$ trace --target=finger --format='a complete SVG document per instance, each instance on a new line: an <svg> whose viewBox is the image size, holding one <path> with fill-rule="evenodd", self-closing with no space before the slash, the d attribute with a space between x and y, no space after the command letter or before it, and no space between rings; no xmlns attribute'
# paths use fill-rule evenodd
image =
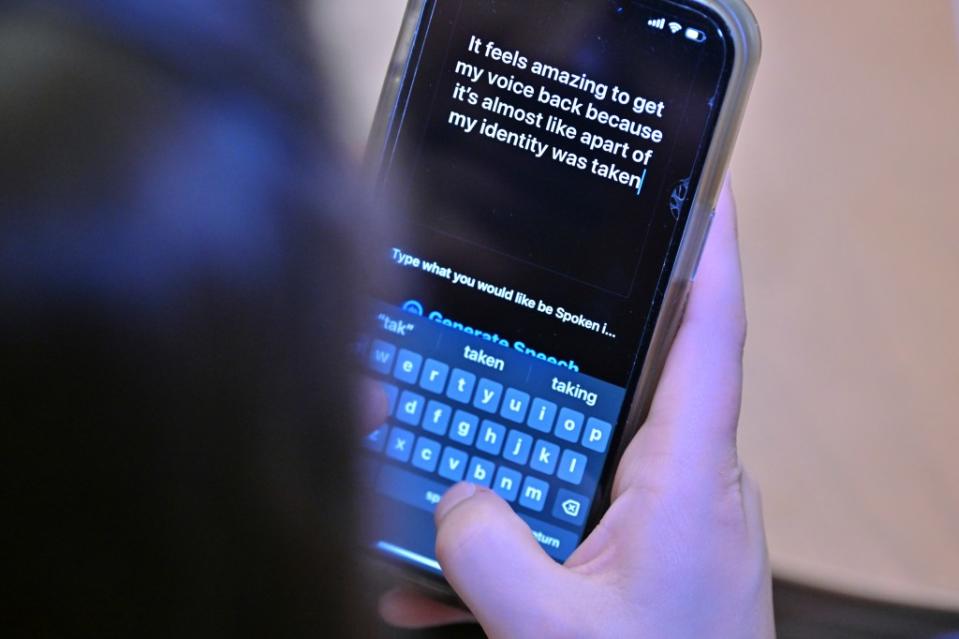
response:
<svg viewBox="0 0 959 639"><path fill-rule="evenodd" d="M727 181L721 192L709 238L704 249L696 280L692 288L683 324L685 341L693 345L709 344L722 350L721 354L729 361L739 364L745 339L746 325L746 316L738 235L736 206L730 182Z"/></svg>
<svg viewBox="0 0 959 639"><path fill-rule="evenodd" d="M720 197L711 231L705 247L696 280L693 284L683 320L672 347L647 420L622 459L615 494L619 494L637 474L643 474L651 459L679 462L692 469L711 472L718 468L734 470L739 462L736 453L736 430L739 414L742 383L742 356L746 326L742 281L733 197L727 182Z"/></svg>
<svg viewBox="0 0 959 639"><path fill-rule="evenodd" d="M567 581L563 568L549 558L536 541L526 523L515 514L505 502L491 491L462 482L450 489L438 505L436 512L437 535L436 552L445 576L490 636L542 636L543 628L538 626L551 615L543 614L544 606L564 599L557 594Z"/></svg>
<svg viewBox="0 0 959 639"><path fill-rule="evenodd" d="M406 589L395 589L388 592L381 597L379 604L379 610L381 617L389 624L400 628L419 629L461 623L475 622L475 618L468 611L439 602L417 591Z"/></svg>
<svg viewBox="0 0 959 639"><path fill-rule="evenodd" d="M387 395L381 383L367 378L361 378L359 391L360 401L360 424L363 434L373 431L385 421L389 412Z"/></svg>
<svg viewBox="0 0 959 639"><path fill-rule="evenodd" d="M740 561L740 576L747 581L742 585L745 601L752 605L752 612L744 616L751 621L752 628L747 636L760 637L775 637L775 627L772 598L772 577L764 528L761 496L757 483L743 470L740 489L742 496L746 530L749 540L744 547L750 549L762 549L758 552L750 550Z"/></svg>

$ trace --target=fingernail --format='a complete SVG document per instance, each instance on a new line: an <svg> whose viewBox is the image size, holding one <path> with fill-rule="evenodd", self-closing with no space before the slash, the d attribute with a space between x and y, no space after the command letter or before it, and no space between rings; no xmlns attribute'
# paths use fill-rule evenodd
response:
<svg viewBox="0 0 959 639"><path fill-rule="evenodd" d="M447 515L447 514L457 506L472 497L476 494L477 488L475 484L463 482L455 485L447 491L437 506L435 513L435 520L438 525Z"/></svg>

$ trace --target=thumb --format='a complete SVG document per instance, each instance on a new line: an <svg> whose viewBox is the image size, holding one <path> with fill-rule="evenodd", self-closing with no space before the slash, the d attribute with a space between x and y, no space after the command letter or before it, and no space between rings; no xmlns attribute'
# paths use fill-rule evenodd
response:
<svg viewBox="0 0 959 639"><path fill-rule="evenodd" d="M628 447L619 464L613 494L615 499L632 485L648 485L651 480L659 485L667 477L671 486L687 486L699 495L703 486L727 486L729 477L738 479L737 429L742 389L742 366L746 319L737 232L735 203L727 181L717 206L714 221L700 261L699 273L691 291L683 320L672 346L646 422Z"/></svg>
<svg viewBox="0 0 959 639"><path fill-rule="evenodd" d="M542 631L557 622L548 620L549 612L544 607L562 598L554 596L566 581L566 572L542 550L526 523L498 496L490 490L461 482L450 489L438 505L435 514L437 530L436 553L446 578L491 637L522 637L545 636Z"/></svg>

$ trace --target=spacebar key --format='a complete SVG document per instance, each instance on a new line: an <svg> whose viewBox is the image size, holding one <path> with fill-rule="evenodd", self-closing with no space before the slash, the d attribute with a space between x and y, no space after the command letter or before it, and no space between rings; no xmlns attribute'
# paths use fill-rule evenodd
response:
<svg viewBox="0 0 959 639"><path fill-rule="evenodd" d="M380 472L377 488L379 492L399 501L432 513L449 486L439 483L390 465L384 465Z"/></svg>

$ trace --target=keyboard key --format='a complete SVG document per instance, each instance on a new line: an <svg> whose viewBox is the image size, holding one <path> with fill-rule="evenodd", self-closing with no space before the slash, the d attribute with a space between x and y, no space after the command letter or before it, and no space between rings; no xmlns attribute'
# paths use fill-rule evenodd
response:
<svg viewBox="0 0 959 639"><path fill-rule="evenodd" d="M543 522L528 515L524 512L516 513L525 521L532 531L533 536L547 553L559 561L565 561L575 549L579 541L578 536L561 527Z"/></svg>
<svg viewBox="0 0 959 639"><path fill-rule="evenodd" d="M400 349L396 359L396 363L394 371L394 377L399 380L409 384L416 384L423 359L421 355L405 349Z"/></svg>
<svg viewBox="0 0 959 639"><path fill-rule="evenodd" d="M501 425L488 420L483 420L476 443L477 449L495 456L499 455L503 445L503 441L506 435L506 429Z"/></svg>
<svg viewBox="0 0 959 639"><path fill-rule="evenodd" d="M364 438L363 443L367 449L377 452L382 452L384 448L387 438L388 426L384 424L375 430L371 432Z"/></svg>
<svg viewBox="0 0 959 639"><path fill-rule="evenodd" d="M400 421L413 426L418 425L422 416L425 403L425 398L418 394L407 391L403 391L400 396L399 403L396 412L396 418Z"/></svg>
<svg viewBox="0 0 959 639"><path fill-rule="evenodd" d="M557 477L567 482L575 484L581 484L587 463L587 458L582 454L569 450L565 450L562 454L557 471Z"/></svg>
<svg viewBox="0 0 959 639"><path fill-rule="evenodd" d="M467 446L472 446L478 426L478 417L464 411L457 410L454 415L449 436L452 440Z"/></svg>
<svg viewBox="0 0 959 639"><path fill-rule="evenodd" d="M490 486L493 478L493 474L496 466L490 461L477 457L473 457L467 474L466 481L486 487Z"/></svg>
<svg viewBox="0 0 959 639"><path fill-rule="evenodd" d="M509 502L515 501L518 495L520 486L522 479L522 475L518 472L505 467L500 467L496 474L493 485L493 489L500 497Z"/></svg>
<svg viewBox="0 0 959 639"><path fill-rule="evenodd" d="M538 440L535 445L532 458L529 465L532 469L544 474L551 475L555 470L560 452L559 446L543 440Z"/></svg>
<svg viewBox="0 0 959 639"><path fill-rule="evenodd" d="M415 437L412 433L404 429L395 427L391 429L386 449L386 456L402 462L407 462L410 458L413 446L413 441Z"/></svg>
<svg viewBox="0 0 959 639"><path fill-rule="evenodd" d="M561 408L555 430L555 437L574 443L578 442L582 427L584 418L583 414L568 408Z"/></svg>
<svg viewBox="0 0 959 639"><path fill-rule="evenodd" d="M587 448L600 453L605 453L609 442L612 427L610 423L591 417L587 421L583 436L582 445Z"/></svg>
<svg viewBox="0 0 959 639"><path fill-rule="evenodd" d="M442 393L448 376L449 368L446 364L432 359L427 359L424 365L419 384L421 388L430 392L438 394Z"/></svg>
<svg viewBox="0 0 959 639"><path fill-rule="evenodd" d="M451 447L446 447L441 458L438 474L441 476L454 482L462 481L464 476L468 461L468 455L464 452Z"/></svg>
<svg viewBox="0 0 959 639"><path fill-rule="evenodd" d="M555 417L557 406L553 403L536 397L533 401L527 423L531 428L548 434L552 429L553 421Z"/></svg>
<svg viewBox="0 0 959 639"><path fill-rule="evenodd" d="M590 502L589 498L580 494L569 491L565 489L559 489L552 512L553 517L560 521L566 522L580 526L584 525L589 512Z"/></svg>
<svg viewBox="0 0 959 639"><path fill-rule="evenodd" d="M450 399L464 403L469 403L471 398L474 385L476 380L476 376L468 372L454 367L450 375L450 379L446 394Z"/></svg>
<svg viewBox="0 0 959 639"><path fill-rule="evenodd" d="M399 501L432 513L448 486L386 463L381 471L377 485L379 492Z"/></svg>
<svg viewBox="0 0 959 639"><path fill-rule="evenodd" d="M390 415L394 414L395 407L399 392L398 388L392 384L382 382L378 382L386 395L387 401L387 414Z"/></svg>
<svg viewBox="0 0 959 639"><path fill-rule="evenodd" d="M395 346L381 340L375 340L372 345L369 356L369 363L371 368L376 371L385 375L389 375L392 368L397 350Z"/></svg>
<svg viewBox="0 0 959 639"><path fill-rule="evenodd" d="M440 455L441 446L438 442L421 436L417 441L412 460L412 465L425 471L430 472L435 471Z"/></svg>
<svg viewBox="0 0 959 639"><path fill-rule="evenodd" d="M427 404L422 424L423 429L429 432L442 436L446 434L452 411L448 405L432 400L430 400Z"/></svg>
<svg viewBox="0 0 959 639"><path fill-rule="evenodd" d="M499 407L499 403L503 388L501 384L497 383L485 378L481 378L477 387L477 391L473 403L476 408L491 413L495 413Z"/></svg>
<svg viewBox="0 0 959 639"><path fill-rule="evenodd" d="M549 485L544 481L528 476L523 483L519 499L519 504L534 511L539 512L543 510L549 491Z"/></svg>
<svg viewBox="0 0 959 639"><path fill-rule="evenodd" d="M526 393L517 390L512 388L508 388L504 396L503 404L500 413L503 418L519 423L523 423L529 406L530 396Z"/></svg>
<svg viewBox="0 0 959 639"><path fill-rule="evenodd" d="M533 439L530 435L516 430L511 430L508 435L503 453L503 457L507 460L519 465L525 465L528 461Z"/></svg>

